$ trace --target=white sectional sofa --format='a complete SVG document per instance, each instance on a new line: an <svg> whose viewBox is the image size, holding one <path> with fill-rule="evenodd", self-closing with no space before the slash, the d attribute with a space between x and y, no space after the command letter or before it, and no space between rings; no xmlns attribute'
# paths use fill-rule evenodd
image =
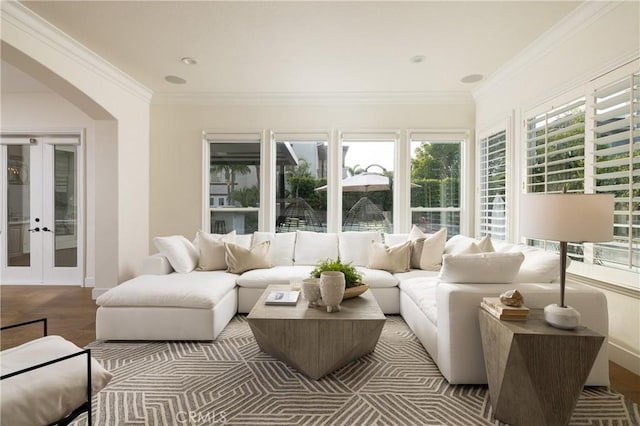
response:
<svg viewBox="0 0 640 426"><path fill-rule="evenodd" d="M180 274L174 268L184 269L179 259L171 259L176 253L154 254L145 260L144 273L108 291L97 299L96 336L104 340L214 340L236 313L248 313L268 284L288 284L290 280L307 278L317 262L329 258L337 258L354 264L362 273L385 314L401 314L451 384L484 384L486 380L478 320L479 303L486 296L496 296L506 290L516 288L524 295L526 305L532 308L541 308L558 300L559 259L557 255L522 245L480 241L457 235L444 244L444 239L417 235L413 229L411 234L385 234L366 232L318 233L300 231L280 234L257 232L252 235L214 236L220 240L233 239L233 243L247 251L262 244L269 246L267 264L273 265L233 274L223 270L186 272L194 265L189 265ZM443 271L414 269L404 272L392 272L373 268L369 257L372 241L395 246L410 238L413 250L424 247L423 260L427 251L439 251L444 263ZM567 302L581 312L583 324L604 335L608 336L608 312L604 294L592 288L575 283L567 283ZM609 385L607 345L605 341L587 380L587 385ZM519 257L523 263L510 272L493 266L498 258ZM484 263L465 270L454 270L454 260L466 262L465 256ZM483 250L494 253L477 253L484 243ZM412 259L413 267L418 260Z"/></svg>

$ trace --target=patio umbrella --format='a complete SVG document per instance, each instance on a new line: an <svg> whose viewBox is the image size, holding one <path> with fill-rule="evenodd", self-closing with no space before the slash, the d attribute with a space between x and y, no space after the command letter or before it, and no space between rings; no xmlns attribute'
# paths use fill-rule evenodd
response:
<svg viewBox="0 0 640 426"><path fill-rule="evenodd" d="M362 192L383 191L390 190L391 186L389 182L389 177L387 176L376 173L368 173L357 174L343 179L341 183L343 192ZM314 189L317 191L327 191L327 185L324 185ZM418 187L420 186L412 183L411 187Z"/></svg>
<svg viewBox="0 0 640 426"><path fill-rule="evenodd" d="M341 183L343 192L359 192L382 191L391 189L388 177L377 173L360 173L343 179ZM327 191L327 185L325 185L314 189L317 191Z"/></svg>

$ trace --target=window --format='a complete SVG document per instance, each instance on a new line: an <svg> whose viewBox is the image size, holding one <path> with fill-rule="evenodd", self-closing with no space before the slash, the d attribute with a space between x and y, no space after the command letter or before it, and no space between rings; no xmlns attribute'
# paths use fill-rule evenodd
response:
<svg viewBox="0 0 640 426"><path fill-rule="evenodd" d="M584 192L584 144L585 98L583 97L538 115L527 120L527 192L561 192L566 188L567 192Z"/></svg>
<svg viewBox="0 0 640 426"><path fill-rule="evenodd" d="M614 195L614 241L608 243L588 244L569 244L570 257L578 262L573 263L570 270L576 273L599 279L637 286L640 265L640 74L630 72L623 78L619 78L625 74L617 70L615 79L609 76L604 76L590 83L591 96L578 98L542 113L533 115L527 121L526 159L527 163L526 188L528 192L559 192L566 188L569 192L586 193L610 193ZM529 244L555 249L558 243L528 240Z"/></svg>
<svg viewBox="0 0 640 426"><path fill-rule="evenodd" d="M596 90L593 95L594 109L594 190L599 193L610 193L614 195L614 242L594 245L593 263L616 268L630 269L636 272L640 271L640 74L635 74L627 78Z"/></svg>
<svg viewBox="0 0 640 426"><path fill-rule="evenodd" d="M412 133L410 137L411 159L411 223L427 233L432 233L446 227L449 237L461 233L462 189L462 157L463 139L448 137L443 138L428 134Z"/></svg>
<svg viewBox="0 0 640 426"><path fill-rule="evenodd" d="M225 233L235 230L239 234L249 234L258 230L258 218L260 197L259 184L262 133L236 133L232 134L210 133L205 134L206 143L208 175L207 184L207 209L209 213L205 218L205 229L209 229L213 233Z"/></svg>
<svg viewBox="0 0 640 426"><path fill-rule="evenodd" d="M398 134L394 132L364 133L346 132L341 134L343 158L343 165L341 186L342 192L342 231L376 231L393 233L394 183L395 151Z"/></svg>
<svg viewBox="0 0 640 426"><path fill-rule="evenodd" d="M493 240L505 240L507 236L507 179L506 174L507 156L506 129L491 134L486 137L480 139L478 156L479 160L478 184L479 190L479 236L490 235Z"/></svg>
<svg viewBox="0 0 640 426"><path fill-rule="evenodd" d="M275 203L276 219L275 228L276 232L290 232L298 230L303 230L319 232L326 232L327 226L327 169L328 133L274 133L272 137L276 145L276 198Z"/></svg>

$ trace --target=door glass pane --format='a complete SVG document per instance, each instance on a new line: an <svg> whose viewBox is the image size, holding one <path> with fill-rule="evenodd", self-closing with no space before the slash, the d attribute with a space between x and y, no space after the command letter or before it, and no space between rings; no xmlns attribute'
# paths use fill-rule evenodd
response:
<svg viewBox="0 0 640 426"><path fill-rule="evenodd" d="M54 197L55 223L54 227L55 235L55 256L54 267L76 267L78 256L77 225L76 219L77 203L77 165L76 146L56 145L55 149L54 168Z"/></svg>
<svg viewBox="0 0 640 426"><path fill-rule="evenodd" d="M7 145L7 193L8 223L7 248L8 260L7 265L10 267L23 266L27 267L31 265L30 234L29 230L30 220L30 181L29 177L30 167L30 145Z"/></svg>

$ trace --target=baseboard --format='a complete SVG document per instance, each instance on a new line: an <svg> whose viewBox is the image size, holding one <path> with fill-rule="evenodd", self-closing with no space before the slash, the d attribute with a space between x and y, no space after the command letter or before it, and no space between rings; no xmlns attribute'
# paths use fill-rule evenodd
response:
<svg viewBox="0 0 640 426"><path fill-rule="evenodd" d="M624 348L619 345L615 343L610 341L609 344L609 360L621 366L637 375L640 375L640 355L636 354L632 352L628 349Z"/></svg>
<svg viewBox="0 0 640 426"><path fill-rule="evenodd" d="M92 291L92 299L96 299L103 294L107 292L110 288L96 288L94 287Z"/></svg>
<svg viewBox="0 0 640 426"><path fill-rule="evenodd" d="M84 281L84 287L95 287L95 277L86 277Z"/></svg>

